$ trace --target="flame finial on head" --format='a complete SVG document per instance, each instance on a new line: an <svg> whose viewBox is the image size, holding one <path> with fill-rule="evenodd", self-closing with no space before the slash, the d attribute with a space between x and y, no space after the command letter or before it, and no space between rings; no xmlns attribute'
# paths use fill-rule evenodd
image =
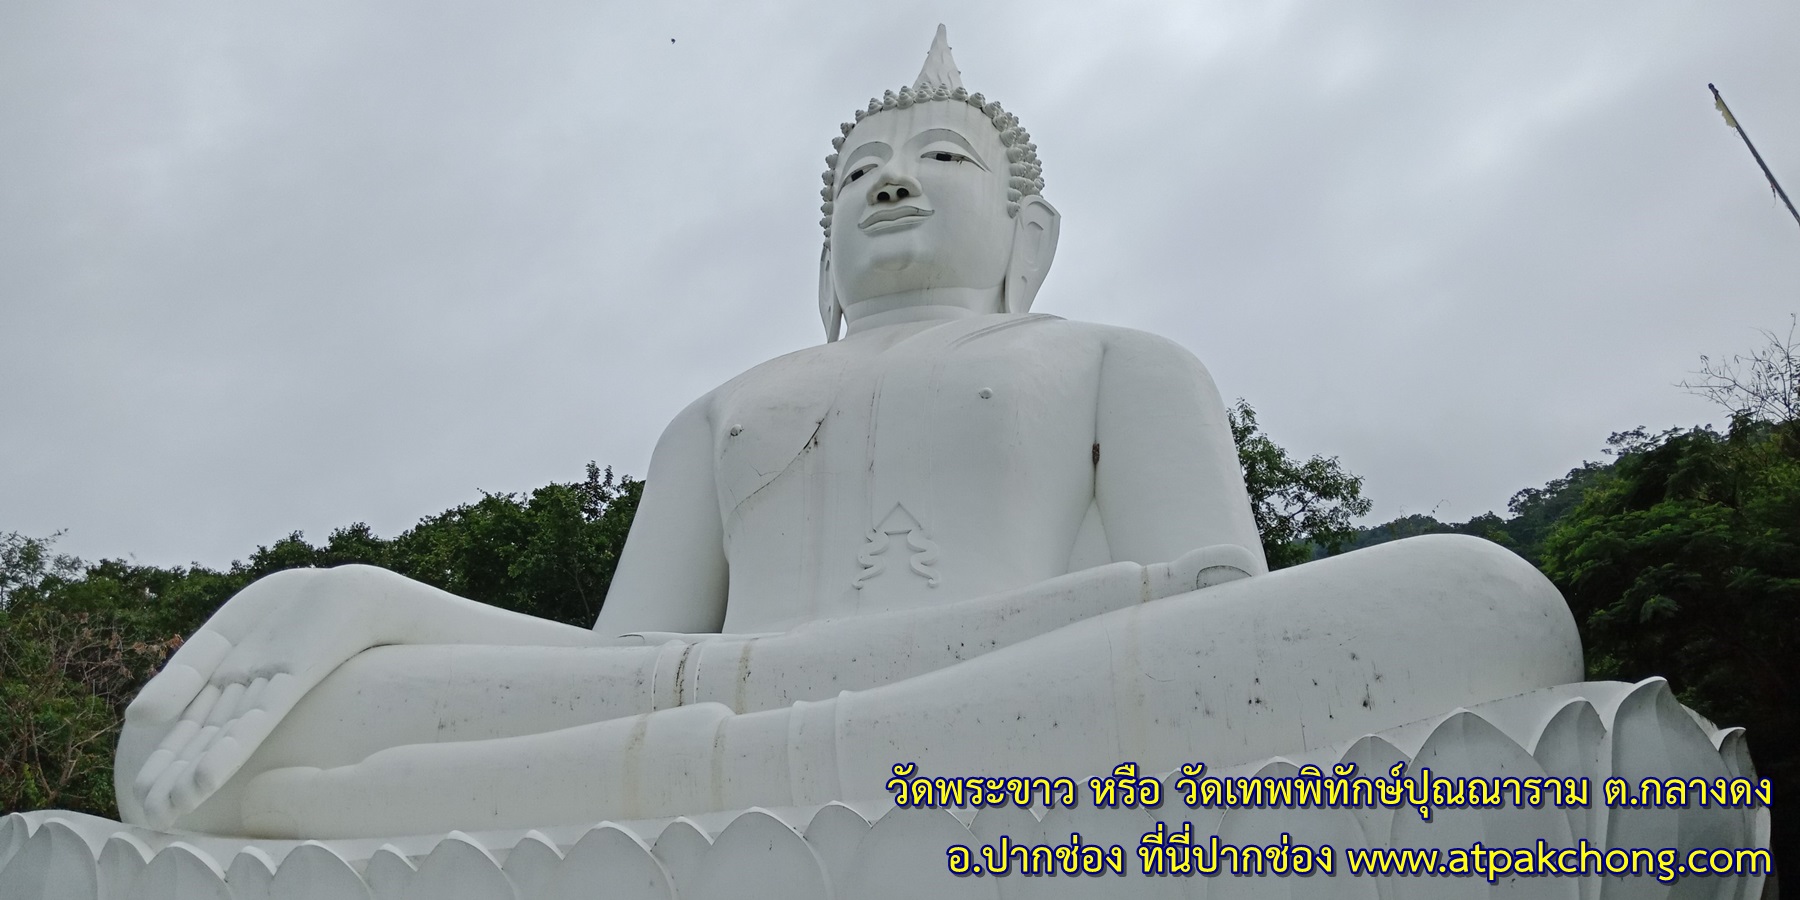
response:
<svg viewBox="0 0 1800 900"><path fill-rule="evenodd" d="M933 42L921 71L913 86L914 92L931 91L941 87L948 91L963 87L959 72L951 55L951 49L947 43L946 25L939 24Z"/></svg>

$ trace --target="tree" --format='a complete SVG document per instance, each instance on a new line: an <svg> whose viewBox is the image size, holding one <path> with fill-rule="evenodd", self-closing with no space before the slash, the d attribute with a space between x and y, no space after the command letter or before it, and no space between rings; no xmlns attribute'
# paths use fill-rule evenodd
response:
<svg viewBox="0 0 1800 900"><path fill-rule="evenodd" d="M1259 429L1253 408L1241 398L1227 412L1256 523L1271 570L1305 562L1320 554L1337 554L1358 535L1351 519L1369 513L1373 502L1361 495L1362 479L1346 471L1336 457L1315 456L1298 463Z"/></svg>
<svg viewBox="0 0 1800 900"><path fill-rule="evenodd" d="M1558 521L1581 501L1587 489L1612 467L1611 463L1586 461L1560 478L1551 480L1542 488L1525 488L1517 492L1509 499L1508 508L1512 518L1497 521L1494 531L1481 535L1507 546L1534 563L1539 563L1543 542Z"/></svg>
<svg viewBox="0 0 1800 900"><path fill-rule="evenodd" d="M114 816L110 760L125 705L180 643L179 635L163 640L151 617L131 608L138 595L120 591L102 575L92 579L77 559L52 553L53 539L33 539L14 533L0 537L0 812L49 806Z"/></svg>
<svg viewBox="0 0 1800 900"><path fill-rule="evenodd" d="M14 532L0 535L0 609L5 609L16 592L35 589L49 576L71 577L80 571L80 562L73 557L56 554L51 550L55 540L60 534L41 539L33 538Z"/></svg>
<svg viewBox="0 0 1800 900"><path fill-rule="evenodd" d="M1747 354L1736 354L1728 361L1714 361L1703 354L1696 381L1683 382L1680 386L1716 402L1737 417L1772 423L1800 421L1800 343L1796 343L1796 331L1800 326L1800 317L1790 316L1790 327L1785 338L1771 330L1759 331L1765 339L1764 346Z"/></svg>
<svg viewBox="0 0 1800 900"><path fill-rule="evenodd" d="M595 621L619 558L642 491L642 482L627 477L616 481L612 472L589 462L585 482L547 485L526 495L488 493L480 500L425 519L389 544L385 553L370 561L453 593L508 609L587 627ZM361 535L342 531L333 534L333 544L365 543Z"/></svg>
<svg viewBox="0 0 1800 900"><path fill-rule="evenodd" d="M1641 428L1614 435L1610 442L1616 463L1595 474L1577 504L1557 519L1544 540L1541 567L1565 594L1582 632L1591 677L1636 680L1656 674L1668 677L1683 702L1717 722L1746 727L1757 772L1782 787L1800 780L1800 573L1800 409L1794 404L1793 341L1766 332L1770 345L1724 369L1708 363L1701 370L1714 379L1698 388L1733 413L1725 433L1706 427L1651 433ZM1771 808L1778 865L1791 871L1800 866L1800 825L1779 801Z"/></svg>

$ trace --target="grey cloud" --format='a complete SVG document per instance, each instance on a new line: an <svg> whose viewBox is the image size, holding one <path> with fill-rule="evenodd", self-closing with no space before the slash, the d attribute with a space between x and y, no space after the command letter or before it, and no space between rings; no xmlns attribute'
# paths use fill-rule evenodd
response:
<svg viewBox="0 0 1800 900"><path fill-rule="evenodd" d="M1711 105L1705 82L1719 82L1777 170L1800 188L1800 105L1788 58L1800 13L1793 4L1508 5L1073 3L746 6L330 2L245 5L13 4L0 12L0 530L68 531L62 548L85 555L221 564L298 527L313 536L361 519L388 535L482 490L517 490L576 476L589 457L641 475L661 424L695 396L756 362L816 341L817 174L837 124L871 95L911 80L937 22L946 21L966 82L1017 111L1042 149L1050 197L1067 219L1040 310L1167 333L1202 356L1227 394L1251 399L1276 439L1297 451L1336 454L1367 479L1380 518L1403 511L1467 517L1596 455L1610 430L1717 420L1720 415L1672 386L1702 353L1730 353L1797 308L1800 236Z"/></svg>

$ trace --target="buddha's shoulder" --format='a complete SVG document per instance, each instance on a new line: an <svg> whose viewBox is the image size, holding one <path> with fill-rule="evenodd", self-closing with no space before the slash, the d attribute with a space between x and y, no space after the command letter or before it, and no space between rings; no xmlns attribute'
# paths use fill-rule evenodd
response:
<svg viewBox="0 0 1800 900"><path fill-rule="evenodd" d="M1079 339L1111 347L1130 348L1144 348L1152 352L1166 351L1188 353L1181 345L1169 338L1150 332L1122 326L1050 317L1059 331Z"/></svg>
<svg viewBox="0 0 1800 900"><path fill-rule="evenodd" d="M769 359L754 366L722 384L706 395L710 397L729 395L749 386L796 380L811 380L840 370L853 355L837 343L825 343L800 349Z"/></svg>
<svg viewBox="0 0 1800 900"><path fill-rule="evenodd" d="M1065 319L1057 315L1035 314L995 314L966 319L941 327L940 342L960 345L983 343L1015 345L1037 351L1048 345L1061 349L1191 359L1194 355L1173 340L1148 332L1121 326Z"/></svg>
<svg viewBox="0 0 1800 900"><path fill-rule="evenodd" d="M739 402L761 403L770 397L810 395L836 383L850 357L836 343L826 343L805 348L775 357L754 366L699 397L684 411L684 415L714 418L721 410Z"/></svg>
<svg viewBox="0 0 1800 900"><path fill-rule="evenodd" d="M1165 362L1199 365L1199 361L1191 351L1172 339L1154 333L1122 326L1062 319L1046 316L1049 321L1042 326L1044 337L1059 342L1103 351L1110 359L1127 359L1149 363Z"/></svg>

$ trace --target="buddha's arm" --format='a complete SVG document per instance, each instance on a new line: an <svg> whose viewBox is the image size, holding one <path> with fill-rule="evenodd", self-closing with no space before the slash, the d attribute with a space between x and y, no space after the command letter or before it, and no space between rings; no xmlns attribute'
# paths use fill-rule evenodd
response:
<svg viewBox="0 0 1800 900"><path fill-rule="evenodd" d="M703 398L681 411L666 429L653 452L643 496L606 599L594 628L607 636L635 632L718 632L724 622L727 584L722 525L714 479L713 436L708 417L708 398Z"/></svg>
<svg viewBox="0 0 1800 900"><path fill-rule="evenodd" d="M650 644L672 639L693 645L680 650L679 663L660 666L653 673L658 708L715 700L739 712L778 708L800 701L819 700L844 690L865 690L944 668L1100 615L1241 578L1250 559L1235 547L1214 546L1194 550L1170 562L1141 565L1124 561L1077 571L1018 589L940 605L899 609L804 624L786 633L760 636L728 635L695 642L695 635L648 635Z"/></svg>
<svg viewBox="0 0 1800 900"><path fill-rule="evenodd" d="M1113 559L1148 563L1172 560L1196 548L1224 545L1242 546L1256 562L1258 573L1267 571L1224 406L1209 373L1192 354L1170 341L1146 333L1120 330L1109 332L1102 361L1096 418L1096 501Z"/></svg>

